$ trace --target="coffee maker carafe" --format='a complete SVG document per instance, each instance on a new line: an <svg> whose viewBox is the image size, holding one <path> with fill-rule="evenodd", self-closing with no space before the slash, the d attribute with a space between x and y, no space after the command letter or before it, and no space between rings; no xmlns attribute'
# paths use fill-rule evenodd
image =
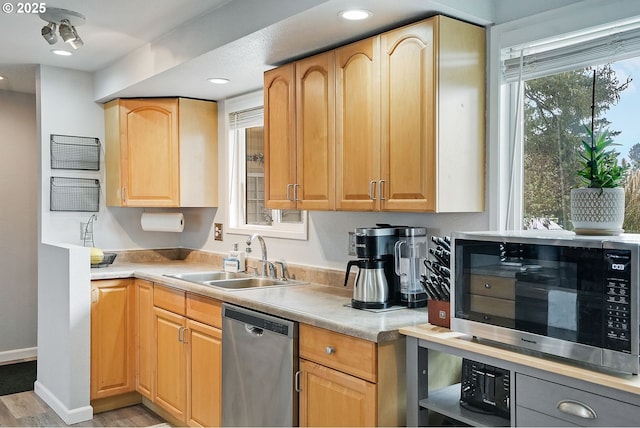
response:
<svg viewBox="0 0 640 428"><path fill-rule="evenodd" d="M394 246L398 239L398 233L399 227L386 225L378 225L374 227L356 228L354 233L356 255L359 259L348 262L344 285L347 285L351 268L357 265L358 271L354 285L354 289L352 301L352 307L360 309L380 309L392 306L396 303L399 294L398 279L394 272Z"/></svg>

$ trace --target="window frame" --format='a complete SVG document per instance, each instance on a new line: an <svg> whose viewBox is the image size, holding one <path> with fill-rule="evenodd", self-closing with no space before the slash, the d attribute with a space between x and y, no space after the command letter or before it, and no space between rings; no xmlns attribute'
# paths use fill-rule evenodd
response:
<svg viewBox="0 0 640 428"><path fill-rule="evenodd" d="M261 236L297 240L308 240L308 214L306 210L301 212L302 223L279 223L280 216L275 209L273 225L249 225L241 223L242 202L243 198L236 197L243 192L235 192L235 198L232 188L235 182L241 183L245 168L235 168L233 164L234 160L234 151L232 134L233 130L229 118L232 113L255 108L263 106L264 100L262 90L225 100L224 114L219 118L224 120L224 134L227 144L226 164L228 173L226 186L228 191L223 193L228 196L227 222L228 226L226 233L230 234L249 235L258 232ZM238 160L244 157L238 156Z"/></svg>
<svg viewBox="0 0 640 428"><path fill-rule="evenodd" d="M553 16L545 13L492 28L489 35L491 50L489 78L490 93L495 94L495 99L489 103L490 111L497 111L497 115L490 119L488 141L492 141L490 148L489 164L498 166L490 169L489 184L491 189L496 189L490 193L491 221L491 228L495 230L523 230L523 178L524 174L522 158L523 148L523 122L520 116L524 106L523 82L506 82L503 74L504 70L503 57L505 52L537 45L554 40L568 40L574 37L576 47L581 41L580 33L597 32L610 28L624 28L629 25L635 26L640 19L640 4L630 10L623 16L613 16L611 6L601 5L602 16L598 17L597 11L591 10L588 17L576 6L566 7L567 13ZM612 62L640 55L640 47L616 54L603 54L599 59L605 62ZM561 66L567 68L585 66L585 58L572 56ZM552 34L554 28L564 28L568 31L563 34ZM531 73L531 77L527 76L523 80L542 76L538 73ZM546 75L550 75L563 70L551 69ZM543 19L549 20L548 25L539 25ZM599 60L589 57L593 64Z"/></svg>

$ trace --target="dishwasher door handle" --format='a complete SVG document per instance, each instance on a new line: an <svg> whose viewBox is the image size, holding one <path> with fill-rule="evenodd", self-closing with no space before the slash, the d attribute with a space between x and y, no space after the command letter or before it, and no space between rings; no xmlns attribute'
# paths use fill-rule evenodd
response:
<svg viewBox="0 0 640 428"><path fill-rule="evenodd" d="M246 324L245 325L245 330L253 336L258 337L259 337L263 336L264 332L264 330L263 329L252 325Z"/></svg>

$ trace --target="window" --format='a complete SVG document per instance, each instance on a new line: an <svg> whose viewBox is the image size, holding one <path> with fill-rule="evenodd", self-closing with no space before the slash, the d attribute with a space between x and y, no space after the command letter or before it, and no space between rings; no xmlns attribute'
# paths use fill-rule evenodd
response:
<svg viewBox="0 0 640 428"><path fill-rule="evenodd" d="M229 193L230 197L229 218L229 232L242 234L259 233L265 236L281 237L295 239L307 239L307 212L295 210L272 210L265 207L264 181L265 175L264 141L262 93L243 98L241 102L227 101L228 110L229 172Z"/></svg>
<svg viewBox="0 0 640 428"><path fill-rule="evenodd" d="M569 194L571 188L578 185L576 174L577 154L583 139L588 139L585 126L591 127L591 102L593 69L597 74L594 109L596 133L608 129L622 160L632 166L625 186L627 194L624 228L626 232L640 233L640 201L638 189L640 180L640 124L634 116L640 106L640 92L636 91L636 81L640 76L640 29L636 23L630 26L584 33L541 43L503 50L503 93L510 102L503 104L503 117L511 116L508 137L510 144L510 184L508 216L508 228L519 229L563 228L571 231Z"/></svg>

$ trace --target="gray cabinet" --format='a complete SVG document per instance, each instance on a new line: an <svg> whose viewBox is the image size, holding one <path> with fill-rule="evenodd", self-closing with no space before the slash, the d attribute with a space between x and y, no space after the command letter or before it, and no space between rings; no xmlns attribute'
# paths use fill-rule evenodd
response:
<svg viewBox="0 0 640 428"><path fill-rule="evenodd" d="M599 394L567 386L554 382L516 373L516 426L540 426L550 417L554 419L553 425L570 426L574 425L583 426L637 426L640 422L640 406L612 399L601 394L608 394L607 390L603 388L592 388ZM635 403L640 403L640 396Z"/></svg>
<svg viewBox="0 0 640 428"><path fill-rule="evenodd" d="M585 426L638 426L640 422L640 394L602 385L615 374L596 374L591 382L575 375L563 374L572 371L585 373L584 369L548 371L550 365L559 365L563 367L572 367L549 359L530 356L523 358L520 353L468 340L468 346L455 343L457 334L449 332L452 344L448 346L448 339L429 340L424 337L412 337L406 328L400 331L407 335L407 426L423 426L439 423L433 414L438 414L453 420L474 426ZM471 411L460 405L461 384L455 380L448 385L434 387L431 377L445 369L433 358L440 353L469 359L509 370L511 380L510 399L510 418L505 418ZM640 384L637 376L621 375L617 378L634 385Z"/></svg>

